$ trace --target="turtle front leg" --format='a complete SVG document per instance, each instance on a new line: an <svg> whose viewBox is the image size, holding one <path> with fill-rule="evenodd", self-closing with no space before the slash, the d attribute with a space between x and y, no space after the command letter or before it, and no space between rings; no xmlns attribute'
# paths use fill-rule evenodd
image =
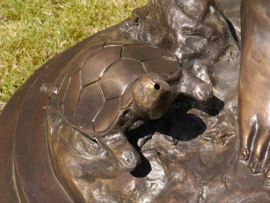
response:
<svg viewBox="0 0 270 203"><path fill-rule="evenodd" d="M203 81L194 75L190 70L185 69L182 71L182 75L180 81L180 82L177 86L177 94L181 93L185 95L193 98L196 100L201 101L205 101L212 97L213 95L213 91L212 86Z"/></svg>
<svg viewBox="0 0 270 203"><path fill-rule="evenodd" d="M99 138L99 142L108 150L109 150L114 157L123 169L124 169L130 172L134 170L140 163L141 161L139 153L136 150L128 141L122 130L120 130L117 133L104 136L104 137Z"/></svg>

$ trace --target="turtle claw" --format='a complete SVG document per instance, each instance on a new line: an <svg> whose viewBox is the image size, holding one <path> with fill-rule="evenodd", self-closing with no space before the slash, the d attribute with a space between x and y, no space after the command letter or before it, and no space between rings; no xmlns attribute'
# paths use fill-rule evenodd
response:
<svg viewBox="0 0 270 203"><path fill-rule="evenodd" d="M199 101L205 101L209 99L213 96L213 91L212 87L208 84L203 82L199 82L201 83L198 83L195 87L193 94L194 98Z"/></svg>
<svg viewBox="0 0 270 203"><path fill-rule="evenodd" d="M138 153L139 152L136 152L134 148L132 150L129 146L120 147L123 148L118 151L114 152L114 155L121 167L125 170L130 172L134 170L140 163L140 157Z"/></svg>

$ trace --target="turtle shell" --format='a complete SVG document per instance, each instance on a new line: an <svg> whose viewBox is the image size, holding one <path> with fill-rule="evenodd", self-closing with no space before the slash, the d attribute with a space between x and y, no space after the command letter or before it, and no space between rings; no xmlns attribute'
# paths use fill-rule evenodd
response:
<svg viewBox="0 0 270 203"><path fill-rule="evenodd" d="M129 43L121 41L110 41L104 44L97 44L93 45L87 49L81 51L69 64L66 68L66 72L62 77L59 83L59 88L57 98L58 109L60 114L71 126L88 135L101 136L109 133L117 122L123 111L128 108L132 100L132 85L142 76L147 73L156 73L161 75L166 81L180 76L180 66L176 57L169 53L165 52L161 49L150 45L143 44Z"/></svg>

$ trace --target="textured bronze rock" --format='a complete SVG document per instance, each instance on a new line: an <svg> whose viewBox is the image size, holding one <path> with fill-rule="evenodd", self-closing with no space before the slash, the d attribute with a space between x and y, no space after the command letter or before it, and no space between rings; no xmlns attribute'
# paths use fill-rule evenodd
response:
<svg viewBox="0 0 270 203"><path fill-rule="evenodd" d="M240 56L239 41L243 48L240 81L250 76L256 76L248 66L256 61L253 57L257 50L267 50L267 44L256 40L268 41L267 26L262 26L261 22L267 22L267 12L263 13L269 6L267 0L244 2L242 20L244 26L241 40L239 26L240 18L239 1L231 0L220 1L200 0L151 0L147 5L134 11L132 17L120 24L99 33L89 38L58 55L39 69L15 94L7 105L0 117L1 140L0 147L1 166L0 185L0 202L244 202L256 202L265 203L270 201L270 195L263 174L252 174L247 163L239 160L239 151L237 116L238 118L238 84L240 65ZM156 94L155 84L164 84L172 96L165 95L168 99L163 106L157 105L159 110L162 106L162 111L149 111L153 105L144 101L139 105L150 118L157 118L166 113L163 117L154 120L144 119L136 121L129 117L123 118L117 117L124 102L124 96L128 96L128 102L138 103L136 95L142 93L134 91L145 81L152 83L149 94L164 95L163 93ZM263 91L254 92L252 88L267 87L267 84L257 80L256 84L244 91L240 91L240 111L258 101L262 110L266 109L268 103L260 97ZM134 167L125 167L119 160L123 151L131 152L141 159L141 163L130 173ZM106 116L102 120L101 131L105 138L92 132L96 130L83 125L92 123L96 126L97 119L103 112ZM257 97L242 104L248 91ZM173 54L178 58L180 66L167 66L170 60L176 61ZM254 115L260 115L261 110L253 108L245 111ZM255 147L259 143L268 144L263 138L254 141ZM130 61L132 65L116 66L123 61ZM153 83L153 76L162 77L158 83ZM145 66L140 65L151 60L156 63ZM81 100L85 102L91 109L79 104ZM260 155L268 157L265 148ZM266 65L261 67L267 77ZM110 71L115 66L122 71ZM256 25L258 33L251 31ZM117 80L121 85L113 86ZM40 88L50 96L41 93ZM171 108L166 110L173 99ZM122 150L124 146L128 146L128 150ZM109 102L108 111L104 109ZM249 116L242 117L248 121ZM126 112L133 111L128 107ZM154 116L148 112L159 114ZM213 93L213 97L206 101ZM255 154L251 151L251 158ZM97 88L92 90L95 84Z"/></svg>
<svg viewBox="0 0 270 203"><path fill-rule="evenodd" d="M175 54L178 58L182 67L183 78L186 77L197 78L206 85L209 85L214 88L215 96L224 102L224 110L220 112L217 127L204 134L204 138L212 140L208 137L222 137L224 133L227 134L227 127L234 128L235 110L238 104L236 95L239 66L239 49L237 36L232 33L234 27L229 25L227 20L222 13L218 10L214 1L209 0L199 1L190 1L168 0L166 1L151 1L145 6L134 11L131 19L124 22L120 29L129 33L134 38L145 41L153 45L160 46L169 51ZM236 1L236 10L234 7L232 14L239 12L239 1ZM225 9L233 5L232 1L227 1ZM199 16L194 16L192 12L197 12ZM217 1L218 5L222 2Z"/></svg>

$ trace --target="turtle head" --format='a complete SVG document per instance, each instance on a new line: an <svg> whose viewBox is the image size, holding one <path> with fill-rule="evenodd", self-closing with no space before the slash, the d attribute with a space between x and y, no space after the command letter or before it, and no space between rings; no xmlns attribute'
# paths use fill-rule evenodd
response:
<svg viewBox="0 0 270 203"><path fill-rule="evenodd" d="M133 97L135 111L144 117L144 118L154 120L152 119L157 119L161 117L167 113L171 106L172 102L172 92L169 84L160 76L158 74L148 73L143 76L133 85L133 89L132 93Z"/></svg>

